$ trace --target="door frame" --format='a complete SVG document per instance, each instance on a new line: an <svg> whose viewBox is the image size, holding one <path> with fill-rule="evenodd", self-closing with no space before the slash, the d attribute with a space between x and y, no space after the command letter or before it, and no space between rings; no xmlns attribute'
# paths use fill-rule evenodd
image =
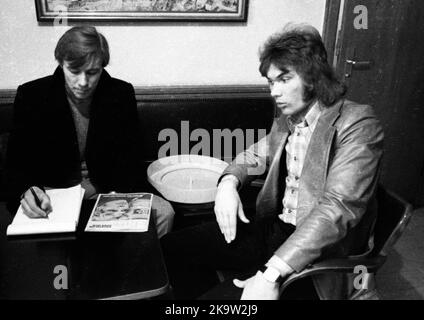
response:
<svg viewBox="0 0 424 320"><path fill-rule="evenodd" d="M338 35L338 27L340 11L342 0L327 0L325 7L325 12L323 28L323 41L328 53L328 61L330 65L333 65L333 60L335 56L336 47L336 43Z"/></svg>

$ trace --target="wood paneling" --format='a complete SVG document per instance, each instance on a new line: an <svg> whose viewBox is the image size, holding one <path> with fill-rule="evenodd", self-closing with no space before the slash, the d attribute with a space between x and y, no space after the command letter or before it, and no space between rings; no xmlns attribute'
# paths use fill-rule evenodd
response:
<svg viewBox="0 0 424 320"><path fill-rule="evenodd" d="M424 2L420 0L392 0L364 2L360 0L345 0L342 28L337 46L340 50L337 71L340 76L344 78L349 88L347 97L356 102L373 105L385 131L385 154L383 162L382 177L383 184L416 205L424 205L424 179L423 175L424 165L424 75L424 65L422 61L424 54L424 43L422 39L424 32L424 25L421 20L424 15ZM355 27L354 20L358 15L353 10L359 5L365 5L368 11L368 29L361 29ZM350 67L346 62L346 59L360 61L373 61L372 67L367 69L351 68L350 78L345 76Z"/></svg>

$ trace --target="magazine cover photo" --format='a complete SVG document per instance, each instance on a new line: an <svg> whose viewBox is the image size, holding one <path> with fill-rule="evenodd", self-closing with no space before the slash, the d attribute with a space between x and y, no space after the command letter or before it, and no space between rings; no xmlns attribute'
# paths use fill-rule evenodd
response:
<svg viewBox="0 0 424 320"><path fill-rule="evenodd" d="M152 194L146 193L141 193L119 194L116 193L112 194L100 194L97 200L87 224L86 231L129 231L140 232L147 231L150 217L152 198Z"/></svg>

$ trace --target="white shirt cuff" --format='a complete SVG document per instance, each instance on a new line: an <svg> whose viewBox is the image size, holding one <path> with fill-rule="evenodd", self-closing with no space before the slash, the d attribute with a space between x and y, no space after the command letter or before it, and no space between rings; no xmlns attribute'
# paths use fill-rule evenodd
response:
<svg viewBox="0 0 424 320"><path fill-rule="evenodd" d="M294 271L287 263L277 256L275 255L273 255L268 261L266 264L266 266L270 266L279 270L280 274L284 276L290 274L294 272Z"/></svg>

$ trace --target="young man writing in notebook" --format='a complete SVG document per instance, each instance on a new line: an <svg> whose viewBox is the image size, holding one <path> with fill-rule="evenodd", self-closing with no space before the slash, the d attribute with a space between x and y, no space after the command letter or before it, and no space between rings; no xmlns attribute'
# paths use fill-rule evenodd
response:
<svg viewBox="0 0 424 320"><path fill-rule="evenodd" d="M279 295L279 284L292 273L300 271L319 258L343 256L365 252L376 214L374 198L382 152L383 134L382 129L370 106L362 105L343 99L344 87L336 78L327 61L327 54L318 31L310 25L291 25L267 40L260 53L260 72L268 80L271 93L282 115L275 120L269 135L239 155L224 172L220 180L215 201L216 222L197 226L168 234L161 240L171 284L176 298L190 299L202 295L217 283L216 270L233 270L241 274L235 280L207 293L203 298L218 299L277 299ZM337 275L325 275L312 278L314 283L305 283L306 290L299 291L297 298L312 298L335 299L348 298L353 291L353 281ZM238 194L239 189L264 171L265 167L268 172L264 185L258 197L255 216L247 218Z"/></svg>
<svg viewBox="0 0 424 320"><path fill-rule="evenodd" d="M50 201L43 189L44 187L61 188L80 184L85 189L85 199L94 198L98 193L117 192L139 192L145 182L145 172L140 172L140 155L138 119L134 89L131 84L111 77L104 68L108 65L110 55L108 44L104 36L93 27L72 27L58 41L54 55L59 64L53 75L32 81L19 86L14 103L14 126L9 140L7 160L7 179L10 193L9 208L14 212L20 202L26 215L32 218L46 217L52 209ZM159 237L171 230L174 212L170 204L161 198L155 196L152 205L158 215L156 219ZM42 204L37 206L37 196Z"/></svg>

